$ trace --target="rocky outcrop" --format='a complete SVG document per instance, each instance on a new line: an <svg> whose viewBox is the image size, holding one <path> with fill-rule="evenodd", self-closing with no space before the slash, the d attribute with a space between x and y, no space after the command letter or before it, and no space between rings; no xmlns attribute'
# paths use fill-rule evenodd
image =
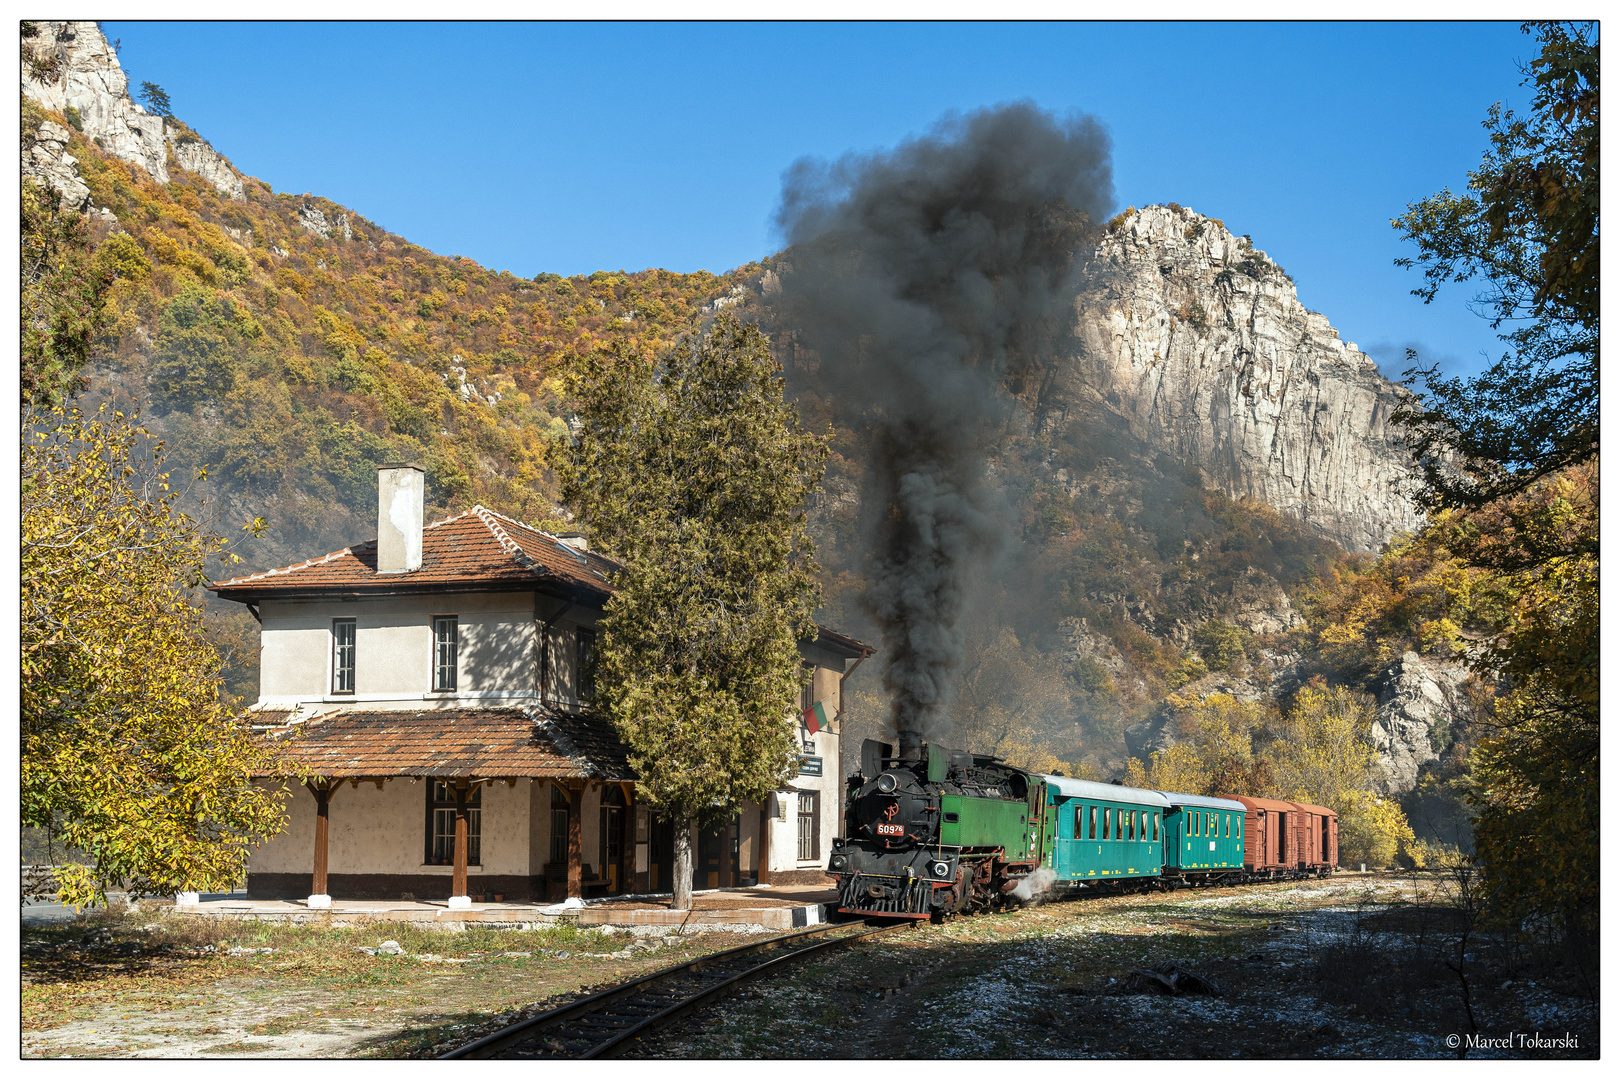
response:
<svg viewBox="0 0 1620 1080"><path fill-rule="evenodd" d="M89 190L80 177L76 159L66 152L71 135L67 129L51 121L45 121L31 137L25 132L22 142L21 157L21 174L24 179L33 179L45 187L54 188L62 193L64 208L80 211L89 210L91 203Z"/></svg>
<svg viewBox="0 0 1620 1080"><path fill-rule="evenodd" d="M1453 736L1452 732L1472 719L1472 709L1461 687L1471 677L1468 669L1458 662L1423 657L1409 650L1386 671L1378 693L1378 706L1371 732L1384 782L1389 793L1399 795L1411 791L1417 784L1423 765L1437 760Z"/></svg>
<svg viewBox="0 0 1620 1080"><path fill-rule="evenodd" d="M1301 306L1291 280L1268 258L1219 222L1181 208L1149 206L1111 227L1092 260L1089 283L1076 301L1081 354L1064 392L1095 400L1125 419L1133 435L1200 471L1206 485L1236 497L1253 498L1305 521L1351 550L1375 549L1392 535L1418 526L1421 514L1410 493L1413 477L1408 455L1388 419L1407 393L1379 375L1372 360L1339 337L1326 318Z"/></svg>
<svg viewBox="0 0 1620 1080"><path fill-rule="evenodd" d="M159 183L168 183L170 156L181 168L197 173L234 200L243 198L242 180L228 161L203 140L181 124L171 124L133 101L114 50L94 22L40 22L38 36L23 43L38 55L55 57L56 73L36 80L24 64L21 91L45 108L65 114L75 109L85 136L119 159L139 166Z"/></svg>

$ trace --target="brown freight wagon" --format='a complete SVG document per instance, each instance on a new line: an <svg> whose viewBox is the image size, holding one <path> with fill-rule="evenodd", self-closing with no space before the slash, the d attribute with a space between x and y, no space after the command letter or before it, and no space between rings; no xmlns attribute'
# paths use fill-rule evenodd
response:
<svg viewBox="0 0 1620 1080"><path fill-rule="evenodd" d="M1297 844L1299 869L1320 874L1330 873L1338 864L1337 814L1328 808L1312 804L1294 804L1298 812L1297 826L1298 834Z"/></svg>
<svg viewBox="0 0 1620 1080"><path fill-rule="evenodd" d="M1237 795L1224 796L1244 804L1245 810L1244 872L1250 877L1273 878L1328 873L1337 863L1337 819L1333 811L1319 806Z"/></svg>

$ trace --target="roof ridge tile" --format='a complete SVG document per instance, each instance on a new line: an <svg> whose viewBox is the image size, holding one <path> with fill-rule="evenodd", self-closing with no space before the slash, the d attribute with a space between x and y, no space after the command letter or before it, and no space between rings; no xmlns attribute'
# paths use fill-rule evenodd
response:
<svg viewBox="0 0 1620 1080"><path fill-rule="evenodd" d="M497 521L492 519L499 518L512 521L478 503L472 510L486 526L500 547L520 565L542 576L548 576L552 571L531 557L501 526ZM516 521L511 522L526 528Z"/></svg>

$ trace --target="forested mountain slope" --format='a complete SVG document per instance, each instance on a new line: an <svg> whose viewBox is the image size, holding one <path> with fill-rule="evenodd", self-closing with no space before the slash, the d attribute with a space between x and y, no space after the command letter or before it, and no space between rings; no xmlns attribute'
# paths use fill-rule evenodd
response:
<svg viewBox="0 0 1620 1080"><path fill-rule="evenodd" d="M559 520L542 484L549 442L566 431L550 374L562 354L615 341L650 358L700 311L755 268L746 265L725 276L649 271L524 279L420 248L328 199L273 191L269 184L239 174L178 119L152 116L131 101L114 53L93 23L42 23L36 51L59 61L54 77L24 78L23 133L24 172L48 179L91 214L97 244L112 244L121 258L108 331L98 345L94 395L118 397L165 437L177 463L205 465L229 518L265 515L271 530L241 551L254 569L279 564L366 537L375 530L375 465L386 460L418 460L427 468L430 515L481 502L529 521Z"/></svg>
<svg viewBox="0 0 1620 1080"><path fill-rule="evenodd" d="M834 416L827 400L861 387L825 385L770 308L793 264L792 250L721 275L650 270L525 279L423 249L321 196L283 192L243 175L178 118L153 116L132 102L115 54L93 23L40 23L23 76L23 174L59 190L93 221L92 243L118 266L107 331L98 343L89 400L118 399L166 440L175 465L205 467L224 523L264 516L267 535L240 548L251 570L283 564L375 535L376 465L404 458L426 466L430 516L483 504L544 528L564 526L547 466L569 426L557 376L569 353L616 344L649 361L692 321L729 304L771 329L807 422L820 429ZM1372 549L1420 520L1402 486L1408 473L1401 447L1384 425L1399 393L1318 314L1304 310L1283 270L1221 223L1174 205L1131 211L1098 228L1086 286L1074 300L1079 348L1013 401L989 464L1009 543L975 599L955 718L962 743L1050 766L1071 761L1117 775L1128 757L1126 730L1162 717L1166 694L1226 691L1255 700L1283 697L1321 667L1304 624L1313 596L1340 579L1349 549ZM867 447L843 427L811 520L825 570L825 621L859 637L874 633L860 599L866 570L854 535L862 512ZM870 670L855 680L848 746L880 727L883 704ZM242 615L233 691L252 695L256 686L254 628ZM1443 746L1390 754L1407 762L1445 751ZM1421 724L1402 738L1428 742ZM1357 675L1377 692L1378 671Z"/></svg>

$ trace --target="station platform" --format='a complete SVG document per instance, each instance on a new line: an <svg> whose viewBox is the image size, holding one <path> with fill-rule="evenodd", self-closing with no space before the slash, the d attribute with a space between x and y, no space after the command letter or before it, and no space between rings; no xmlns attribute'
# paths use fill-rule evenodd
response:
<svg viewBox="0 0 1620 1080"><path fill-rule="evenodd" d="M174 905L176 913L211 918L300 923L318 921L337 923L397 922L452 926L475 924L504 928L535 928L568 923L645 933L784 930L826 922L837 902L836 891L820 884L702 890L694 893L691 910L671 910L671 895L615 896L585 901L581 907L544 903L473 903L470 907L451 909L446 901L348 900L333 896L330 908L310 909L304 900L257 900L239 894L217 897L204 895L197 904Z"/></svg>

